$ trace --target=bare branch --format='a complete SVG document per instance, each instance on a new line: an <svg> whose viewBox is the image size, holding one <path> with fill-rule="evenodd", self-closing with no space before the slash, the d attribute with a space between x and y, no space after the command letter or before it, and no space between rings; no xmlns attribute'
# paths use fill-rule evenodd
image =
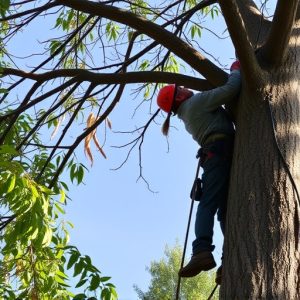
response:
<svg viewBox="0 0 300 300"><path fill-rule="evenodd" d="M57 142L55 146L52 150L46 161L43 166L40 172L36 178L36 181L39 181L48 164L49 164L53 157L56 151L60 146L60 144L64 138L71 125L72 125L76 117L79 112L85 101L90 95L90 94L94 88L94 86L95 85L91 84L86 91L84 96L83 96L82 100L78 105L75 110L68 123L64 128L62 133ZM74 151L75 147L73 150ZM51 188L53 187L52 185Z"/></svg>
<svg viewBox="0 0 300 300"><path fill-rule="evenodd" d="M75 37L78 33L92 18L91 16L88 16L84 22L70 34L68 38L44 61L41 63L30 72L33 73L40 69L41 68L49 62L56 56L63 51L64 47ZM25 78L23 78L21 79L12 85L8 88L9 91L13 89L25 80ZM8 94L7 92L0 100L0 104L4 101ZM1 74L2 76L2 71Z"/></svg>
<svg viewBox="0 0 300 300"><path fill-rule="evenodd" d="M80 84L81 83L78 83L73 86L61 100L50 109L47 110L39 119L33 128L27 133L22 142L18 145L17 144L16 150L18 150L22 148L25 144L28 145L30 144L28 142L31 137L38 129L41 125L41 124L49 115L63 104L72 94L75 90Z"/></svg>
<svg viewBox="0 0 300 300"><path fill-rule="evenodd" d="M21 113L25 111L31 107L37 104L51 96L62 91L70 86L75 83L76 83L76 80L73 78L57 87L38 97L32 100L26 105L25 106L24 101L22 102L24 103L14 110L9 112L6 114L2 116L0 116L0 121L6 120L8 116L13 116L17 115L17 116ZM2 141L0 138L0 145ZM29 100L26 102L27 103Z"/></svg>
<svg viewBox="0 0 300 300"><path fill-rule="evenodd" d="M221 8L231 37L236 50L237 55L241 63L243 74L247 83L250 88L255 88L260 85L261 79L261 70L257 62L252 45L250 41L242 18L235 0L218 0Z"/></svg>
<svg viewBox="0 0 300 300"><path fill-rule="evenodd" d="M0 22L11 20L15 20L16 19L36 12L40 13L51 8L58 6L58 4L54 2L50 2L42 6L38 7L35 8L30 10L26 10L23 12L21 12L16 14L5 16L7 17L0 18Z"/></svg>
<svg viewBox="0 0 300 300"><path fill-rule="evenodd" d="M123 9L89 1L81 0L76 1L68 0L58 0L55 2L89 14L93 16L99 16L127 25L135 29L140 32L146 34L167 48L208 79L212 84L217 85L224 84L227 80L227 74L203 56L186 42L175 36L170 32L158 25L140 16L138 16L130 12Z"/></svg>
<svg viewBox="0 0 300 300"><path fill-rule="evenodd" d="M61 77L72 77L78 81L87 81L96 84L117 84L140 83L176 83L180 85L183 85L189 88L201 91L211 89L213 86L206 80L197 78L190 76L168 72L151 72L153 71L118 73L108 73L98 74L82 69L61 69L39 74L29 73L16 69L8 68L4 68L2 75L3 76L13 75L38 81L40 82Z"/></svg>
<svg viewBox="0 0 300 300"><path fill-rule="evenodd" d="M299 2L299 0L292 0L288 1L284 0L278 0L269 36L265 44L262 49L262 53L264 60L268 62L269 67L277 66L281 63L285 56L287 48L295 20L297 10Z"/></svg>

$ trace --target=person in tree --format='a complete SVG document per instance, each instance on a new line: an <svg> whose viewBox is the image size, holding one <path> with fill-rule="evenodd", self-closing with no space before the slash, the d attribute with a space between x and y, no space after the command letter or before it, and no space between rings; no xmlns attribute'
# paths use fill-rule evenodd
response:
<svg viewBox="0 0 300 300"><path fill-rule="evenodd" d="M213 244L213 235L214 217L216 213L223 233L225 233L225 225L227 198L235 132L233 123L227 112L222 106L228 104L236 99L240 89L241 80L240 75L240 63L237 61L232 64L230 69L231 73L226 84L211 90L195 94L190 90L173 84L165 86L158 92L157 101L158 106L168 114L162 128L163 133L167 136L170 124L170 117L173 114L183 121L186 129L201 147L197 154L200 159L200 164L203 169L202 180L202 191L201 196L198 192L199 201L195 223L195 232L196 238L192 244L192 257L188 264L179 271L179 276L184 277L194 277L202 271L206 271L214 268L216 264L212 253L215 247ZM220 283L221 277L222 265L217 271L216 283Z"/></svg>

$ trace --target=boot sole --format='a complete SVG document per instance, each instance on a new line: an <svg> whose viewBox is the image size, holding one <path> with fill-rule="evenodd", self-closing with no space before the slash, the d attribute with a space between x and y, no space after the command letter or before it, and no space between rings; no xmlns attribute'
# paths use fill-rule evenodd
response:
<svg viewBox="0 0 300 300"><path fill-rule="evenodd" d="M179 276L182 277L193 277L197 275L203 271L207 271L212 269L217 266L215 262L212 262L203 266L201 266L201 269L197 268L191 269L185 272L179 272Z"/></svg>

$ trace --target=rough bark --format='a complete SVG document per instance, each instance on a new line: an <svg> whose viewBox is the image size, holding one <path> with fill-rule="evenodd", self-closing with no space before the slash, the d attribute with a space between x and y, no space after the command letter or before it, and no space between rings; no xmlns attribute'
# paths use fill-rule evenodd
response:
<svg viewBox="0 0 300 300"><path fill-rule="evenodd" d="M300 211L298 199L276 145L274 138L271 118L267 100L271 103L279 146L297 186L300 187L300 142L299 138L300 128L300 109L299 96L300 92L299 61L299 31L296 26L289 44L287 55L281 67L265 73L261 84L261 88L255 91L248 89L245 82L241 94L237 122L237 130L234 159L232 169L227 219L227 225L224 252L224 273L221 291L221 299L282 299L290 300L299 299L300 293L299 215Z"/></svg>

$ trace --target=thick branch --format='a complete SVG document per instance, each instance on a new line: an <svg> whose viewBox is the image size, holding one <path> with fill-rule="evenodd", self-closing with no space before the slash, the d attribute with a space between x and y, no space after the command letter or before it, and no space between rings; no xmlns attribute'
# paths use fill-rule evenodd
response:
<svg viewBox="0 0 300 300"><path fill-rule="evenodd" d="M235 47L236 51L238 57L241 62L242 69L245 80L251 89L259 86L260 80L260 75L261 71L256 59L253 48L248 36L246 28L235 0L218 0L227 25L233 43Z"/></svg>
<svg viewBox="0 0 300 300"><path fill-rule="evenodd" d="M242 16L246 30L247 30L248 37L252 44L255 49L261 46L264 41L266 36L268 33L271 23L269 20L265 19L256 5L254 1L250 0L240 0L235 2L236 3Z"/></svg>
<svg viewBox="0 0 300 300"><path fill-rule="evenodd" d="M278 0L269 36L262 50L262 54L264 58L270 65L270 67L277 66L281 63L285 56L294 23L299 2L299 0L292 0L288 1L284 0Z"/></svg>
<svg viewBox="0 0 300 300"><path fill-rule="evenodd" d="M212 63L192 47L160 26L140 16L138 16L126 10L94 2L82 0L72 1L74 0L58 0L55 2L89 14L95 16L100 16L126 25L149 36L167 48L190 65L193 68L199 72L209 80L212 84L217 85L224 84L227 80L227 74Z"/></svg>
<svg viewBox="0 0 300 300"><path fill-rule="evenodd" d="M13 75L34 80L41 82L61 77L74 77L78 81L88 81L94 84L117 84L140 83L174 83L185 86L185 87L201 91L211 89L213 86L206 80L184 75L168 72L151 72L153 71L118 73L107 73L99 74L91 72L87 70L77 69L63 69L37 74L25 72L18 69L4 68L1 76Z"/></svg>

